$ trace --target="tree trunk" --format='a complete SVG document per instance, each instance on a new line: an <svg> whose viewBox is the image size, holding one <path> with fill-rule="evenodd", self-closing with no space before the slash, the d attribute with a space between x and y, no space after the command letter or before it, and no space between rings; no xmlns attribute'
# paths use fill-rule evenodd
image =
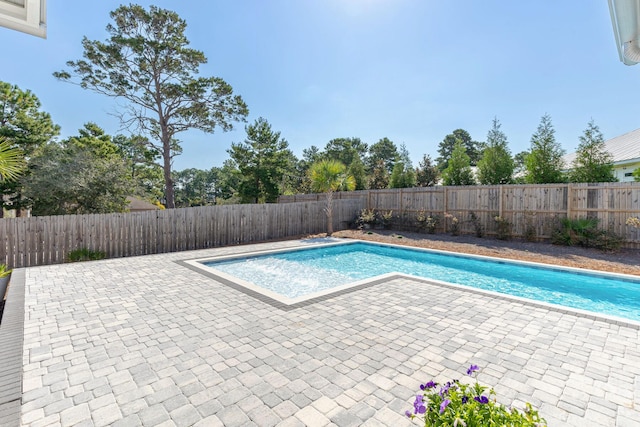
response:
<svg viewBox="0 0 640 427"><path fill-rule="evenodd" d="M327 204L325 210L326 210L327 220L327 236L331 236L333 232L333 218L332 205L333 193L334 192L331 191L327 192Z"/></svg>
<svg viewBox="0 0 640 427"><path fill-rule="evenodd" d="M165 188L166 208L171 209L175 208L174 188L173 183L171 176L171 152L170 141L163 141L163 170L164 174Z"/></svg>

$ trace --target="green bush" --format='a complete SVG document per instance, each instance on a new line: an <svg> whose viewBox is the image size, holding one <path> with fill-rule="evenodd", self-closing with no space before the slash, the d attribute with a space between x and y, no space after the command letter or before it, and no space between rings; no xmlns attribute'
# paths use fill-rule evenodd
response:
<svg viewBox="0 0 640 427"><path fill-rule="evenodd" d="M421 209L416 212L415 216L416 226L417 231L419 232L425 229L428 216L425 209Z"/></svg>
<svg viewBox="0 0 640 427"><path fill-rule="evenodd" d="M469 213L470 218L470 222L472 223L476 237L481 238L484 236L484 228L479 217L473 211Z"/></svg>
<svg viewBox="0 0 640 427"><path fill-rule="evenodd" d="M530 242L535 242L537 239L537 232L535 226L532 224L527 224L525 229L524 236L525 241Z"/></svg>
<svg viewBox="0 0 640 427"><path fill-rule="evenodd" d="M440 223L440 217L431 213L427 214L426 209L420 209L416 214L415 220L417 224L416 228L418 232L425 230L430 234L434 234L437 228Z"/></svg>
<svg viewBox="0 0 640 427"><path fill-rule="evenodd" d="M511 223L502 217L500 216L494 216L494 220L496 224L496 237L501 240L510 240L512 236L512 230Z"/></svg>
<svg viewBox="0 0 640 427"><path fill-rule="evenodd" d="M460 232L460 225L459 221L457 217L449 213L445 213L445 221L449 224L448 229L452 236L458 236Z"/></svg>
<svg viewBox="0 0 640 427"><path fill-rule="evenodd" d="M528 242L533 242L537 241L537 228L535 224L535 213L530 212L525 210L524 214L525 220L524 240Z"/></svg>
<svg viewBox="0 0 640 427"><path fill-rule="evenodd" d="M369 227L373 226L376 220L376 212L372 209L362 209L359 215L358 220L358 224L362 227L366 226Z"/></svg>
<svg viewBox="0 0 640 427"><path fill-rule="evenodd" d="M615 251L619 250L622 244L625 240L624 237L619 235L612 230L601 230L596 238L594 246L601 250L606 251Z"/></svg>
<svg viewBox="0 0 640 427"><path fill-rule="evenodd" d="M393 223L393 210L388 210L390 211L382 211L378 212L379 218L384 228L387 229L391 228L391 227Z"/></svg>
<svg viewBox="0 0 640 427"><path fill-rule="evenodd" d="M551 238L551 243L555 245L568 246L572 246L578 243L578 238L576 234L572 229L570 220L565 218L561 220L559 225L555 227L552 233Z"/></svg>
<svg viewBox="0 0 640 427"><path fill-rule="evenodd" d="M618 250L624 241L623 237L618 235L612 230L603 230L598 227L599 221L597 218L576 218L578 219L563 218L560 222L559 226L553 231L551 240L553 244L559 245L572 246L576 245L586 247L592 247L607 251Z"/></svg>
<svg viewBox="0 0 640 427"><path fill-rule="evenodd" d="M99 251L92 251L86 248L82 248L71 251L68 256L68 260L71 262L87 261L94 260L100 260L106 258L106 253Z"/></svg>
<svg viewBox="0 0 640 427"><path fill-rule="evenodd" d="M417 419L424 423L424 427L439 426L455 426L459 427L494 426L541 427L546 426L546 421L540 417L538 411L533 409L531 405L527 402L525 411L521 412L514 408L508 408L496 402L494 391L480 385L477 380L472 386L455 380L442 384L430 381L420 386L421 392L416 395L412 409L405 412L406 416L413 420ZM471 376L478 370L478 366L472 364L466 373Z"/></svg>
<svg viewBox="0 0 640 427"><path fill-rule="evenodd" d="M0 264L0 278L3 277L9 276L11 274L12 270L8 268L6 264ZM0 299L1 301L1 297Z"/></svg>

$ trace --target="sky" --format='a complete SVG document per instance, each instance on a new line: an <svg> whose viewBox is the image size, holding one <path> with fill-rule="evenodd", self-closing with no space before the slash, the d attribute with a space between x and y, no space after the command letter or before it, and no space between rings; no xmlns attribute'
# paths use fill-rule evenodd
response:
<svg viewBox="0 0 640 427"><path fill-rule="evenodd" d="M246 138L245 126L263 116L288 144L296 156L301 157L303 149L315 145L322 149L333 138L357 137L370 145L385 137L399 145L404 143L416 165L425 153L435 159L439 142L456 128L466 129L475 141L484 141L495 116L500 122L514 154L527 149L543 114L551 115L557 140L568 153L574 151L588 122L593 119L607 139L640 128L637 94L640 89L640 66L624 66L619 60L606 0L538 0L529 2L506 0L194 0L137 1L146 8L151 4L177 12L188 23L186 34L193 48L203 51L209 61L199 69L201 77L220 76L247 102L250 112L246 123L236 123L234 131L208 134L193 130L179 135L184 153L174 160L174 169L221 167L232 143ZM0 27L1 61L0 80L31 90L61 129L60 139L74 135L87 122L95 122L110 134L129 134L114 116L125 100L116 100L55 79L51 73L65 69L65 62L82 58L81 38L106 41L109 12L121 5L119 1L48 0L46 40Z"/></svg>

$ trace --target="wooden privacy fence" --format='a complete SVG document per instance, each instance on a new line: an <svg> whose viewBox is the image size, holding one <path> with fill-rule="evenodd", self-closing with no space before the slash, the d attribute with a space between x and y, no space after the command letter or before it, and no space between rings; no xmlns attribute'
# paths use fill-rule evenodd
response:
<svg viewBox="0 0 640 427"><path fill-rule="evenodd" d="M395 215L408 219L415 218L417 211L424 210L427 214L438 215L441 220L440 231L444 231L444 226L450 222L450 218L445 222L445 214L454 215L460 222L460 232L474 233L474 223L470 220L472 212L477 218L479 223L490 236L496 232L496 215L511 223L513 236L524 236L527 229L534 230L537 239L548 239L561 218L597 218L601 228L607 228L624 237L628 247L640 247L640 231L625 224L629 216L640 216L640 182L619 183L520 185L427 187L398 189L368 190L336 193L335 200L360 200L362 208L375 209L384 211L393 210ZM279 203L319 200L324 195L314 194L280 196Z"/></svg>
<svg viewBox="0 0 640 427"><path fill-rule="evenodd" d="M267 204L212 206L134 213L52 216L0 219L0 263L4 263L13 268L60 263L65 262L70 251L82 248L105 252L108 257L122 257L190 250L262 241L318 233L326 231L325 201L315 201L286 204ZM335 200L334 205L334 230L344 229L361 207L359 200Z"/></svg>

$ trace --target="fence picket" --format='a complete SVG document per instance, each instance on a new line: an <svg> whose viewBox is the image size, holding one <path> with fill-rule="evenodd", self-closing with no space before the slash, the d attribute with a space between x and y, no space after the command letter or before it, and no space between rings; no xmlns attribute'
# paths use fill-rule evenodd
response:
<svg viewBox="0 0 640 427"><path fill-rule="evenodd" d="M197 249L234 244L240 244L309 234L325 230L326 222L323 210L325 204L323 200L286 204L242 205L211 206L150 212L10 218L0 218L0 262L14 268L65 262L70 251L82 248L104 251L110 258ZM335 230L350 221L361 206L361 195L354 198L347 194L344 199L335 201Z"/></svg>
<svg viewBox="0 0 640 427"><path fill-rule="evenodd" d="M224 205L122 214L74 215L26 218L0 218L0 262L14 268L64 262L70 251L81 248L104 251L108 257L143 255L239 244L312 234L326 230L325 197L321 194L281 196L278 204L248 205ZM471 212L478 216L488 235L496 231L493 217L500 214L511 223L514 236L523 236L528 228L534 228L540 240L550 237L554 224L561 218L598 217L601 227L608 228L625 237L627 247L640 248L640 231L626 225L626 218L640 215L640 183L619 183L480 186L369 190L337 193L334 199L334 230L344 229L364 207L385 211L393 210L395 215L411 220L421 208L433 215L454 214L461 220L461 232L474 232L469 217Z"/></svg>
<svg viewBox="0 0 640 427"><path fill-rule="evenodd" d="M429 214L442 216L452 214L461 221L460 228L462 233L473 233L473 227L469 219L472 211L478 218L488 235L494 234L496 225L494 217L500 215L512 224L513 236L524 236L528 228L534 229L538 239L548 239L560 218L581 218L589 216L598 217L601 228L609 228L626 239L623 246L640 249L640 231L626 225L627 218L640 215L640 182L621 182L619 183L515 185L489 186L429 187L406 189L363 190L340 194L336 199L358 199L362 201L361 207L383 211L393 210L395 214L410 222L421 208ZM322 195L279 196L279 203L286 204L294 201L311 200Z"/></svg>

